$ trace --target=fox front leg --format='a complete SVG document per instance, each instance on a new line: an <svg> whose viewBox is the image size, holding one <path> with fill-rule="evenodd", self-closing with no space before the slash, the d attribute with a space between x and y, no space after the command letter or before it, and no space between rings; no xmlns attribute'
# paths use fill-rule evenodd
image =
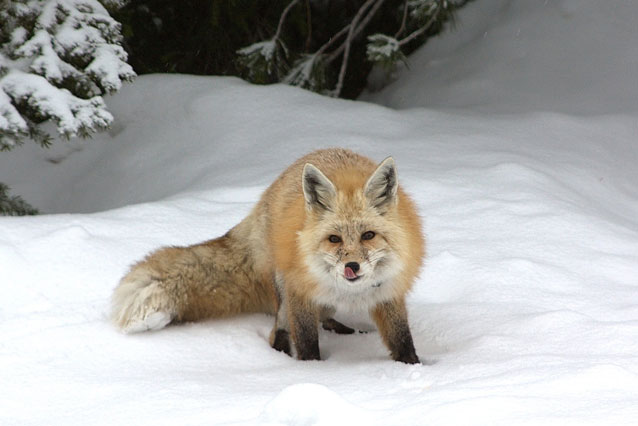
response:
<svg viewBox="0 0 638 426"><path fill-rule="evenodd" d="M318 323L319 317L317 308L310 302L300 297L296 297L289 294L287 298L288 306L288 317L292 338L297 354L298 360L320 360L320 354L318 340Z"/></svg>
<svg viewBox="0 0 638 426"><path fill-rule="evenodd" d="M278 309L274 326L270 336L270 344L273 349L283 352L290 356L291 356L291 351L287 313L286 305L283 303L279 303L279 309Z"/></svg>
<svg viewBox="0 0 638 426"><path fill-rule="evenodd" d="M404 300L395 300L378 304L372 310L371 315L377 325L382 338L385 344L389 348L393 360L403 362L409 364L415 364L420 362L415 350L407 318L407 313Z"/></svg>

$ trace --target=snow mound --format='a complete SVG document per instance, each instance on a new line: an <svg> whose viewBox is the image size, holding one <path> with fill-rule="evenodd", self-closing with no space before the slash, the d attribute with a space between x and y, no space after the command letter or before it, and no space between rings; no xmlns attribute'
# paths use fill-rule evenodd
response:
<svg viewBox="0 0 638 426"><path fill-rule="evenodd" d="M371 415L363 410L349 403L337 394L326 387L318 384L305 383L290 386L281 391L266 407L258 423L266 425L315 426L329 426L343 424L373 424L373 419Z"/></svg>
<svg viewBox="0 0 638 426"><path fill-rule="evenodd" d="M628 0L556 0L538 1L516 0L480 0L469 4L460 11L456 27L443 37L432 40L409 58L409 68L401 71L391 86L377 94L368 94L363 98L395 108L427 107L444 108L470 108L474 111L505 113L509 114L541 110L584 115L636 112L638 93L638 50L638 8L635 2Z"/></svg>

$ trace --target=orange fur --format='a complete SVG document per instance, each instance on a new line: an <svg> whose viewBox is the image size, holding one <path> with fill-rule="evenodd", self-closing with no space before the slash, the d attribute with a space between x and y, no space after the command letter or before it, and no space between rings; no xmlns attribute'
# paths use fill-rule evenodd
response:
<svg viewBox="0 0 638 426"><path fill-rule="evenodd" d="M377 166L372 160L344 149L318 150L299 159L283 172L265 192L250 214L224 236L194 246L162 248L132 267L116 289L113 298L113 319L125 332L160 328L172 321L187 321L226 316L244 312L264 312L278 315L271 337L272 346L287 351L286 341L289 330L300 358L315 359L319 357L313 325L316 321L329 319L336 308L369 309L395 359L410 362L416 357L396 349L392 336L407 327L404 300L418 273L424 256L424 241L415 205L398 185L393 161L389 159ZM379 310L381 306L393 306L384 311L400 312L401 321L389 320ZM344 277L344 268L356 264L357 275L353 281ZM340 237L340 243L329 242L329 235ZM369 230L373 238L364 239L362 235Z"/></svg>

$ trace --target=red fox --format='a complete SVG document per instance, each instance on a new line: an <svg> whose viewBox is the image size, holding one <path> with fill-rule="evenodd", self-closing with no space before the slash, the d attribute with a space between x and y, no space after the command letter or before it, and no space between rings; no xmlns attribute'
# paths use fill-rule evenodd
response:
<svg viewBox="0 0 638 426"><path fill-rule="evenodd" d="M369 311L394 360L412 364L418 361L408 323L405 299L419 272L425 252L420 220L413 201L399 188L394 160L390 156L377 166L372 160L348 150L335 148L315 151L299 159L283 172L266 191L248 216L223 236L193 246L160 248L133 266L115 289L112 301L112 319L124 333L160 329L169 323L259 312L275 315L275 322L270 338L270 346L291 356L294 349L299 360L319 360L318 325L338 333L351 333L355 331L332 318L337 309Z"/></svg>

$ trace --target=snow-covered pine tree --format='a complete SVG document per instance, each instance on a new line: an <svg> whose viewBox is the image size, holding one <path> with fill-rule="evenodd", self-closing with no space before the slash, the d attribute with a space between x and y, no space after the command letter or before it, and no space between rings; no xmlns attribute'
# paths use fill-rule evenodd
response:
<svg viewBox="0 0 638 426"><path fill-rule="evenodd" d="M127 0L18 0L0 0L0 151L10 150L29 138L46 147L50 144L52 137L40 126L47 121L54 122L60 135L67 138L78 136L86 137L111 125L113 118L106 108L102 95L119 91L123 81L131 81L136 75L126 61L128 56L121 45L122 38L120 24L111 17L106 8L121 7ZM38 213L20 197L8 195L9 188L0 182L0 215L22 215Z"/></svg>
<svg viewBox="0 0 638 426"><path fill-rule="evenodd" d="M238 65L244 69L243 75L253 82L262 83L279 81L336 96L341 96L350 59L356 49L364 49L368 61L381 65L387 69L393 69L398 61L407 62L405 50L410 44L414 50L414 44L421 44L429 37L441 31L444 23L453 18L454 11L470 0L358 0L359 6L352 9L352 13L345 19L346 25L323 40L314 40L316 26L312 26L312 10L324 7L329 3L340 0L310 1L291 0L282 13L276 33L272 39L255 43L238 51ZM277 46L285 46L283 26L287 17L298 4L306 8L308 41L305 46L312 45L317 49L304 52L290 52L284 47L277 50ZM379 16L381 11L396 10L396 17L389 17L398 23L395 34L371 33L367 28L371 22L378 22L388 16ZM327 83L328 76L332 76L332 81ZM368 43L360 43L362 37ZM332 85L332 89L326 88Z"/></svg>
<svg viewBox="0 0 638 426"><path fill-rule="evenodd" d="M113 118L106 108L102 95L119 90L123 81L134 79L135 73L127 63L127 55L121 45L122 38L120 24L111 17L104 5L97 0L0 0L0 150L9 150L22 143L25 138L31 138L45 147L51 142L51 136L41 129L40 124L50 120L56 124L58 133L65 137L88 136L109 126ZM102 0L106 6L115 7L122 5L123 0Z"/></svg>

